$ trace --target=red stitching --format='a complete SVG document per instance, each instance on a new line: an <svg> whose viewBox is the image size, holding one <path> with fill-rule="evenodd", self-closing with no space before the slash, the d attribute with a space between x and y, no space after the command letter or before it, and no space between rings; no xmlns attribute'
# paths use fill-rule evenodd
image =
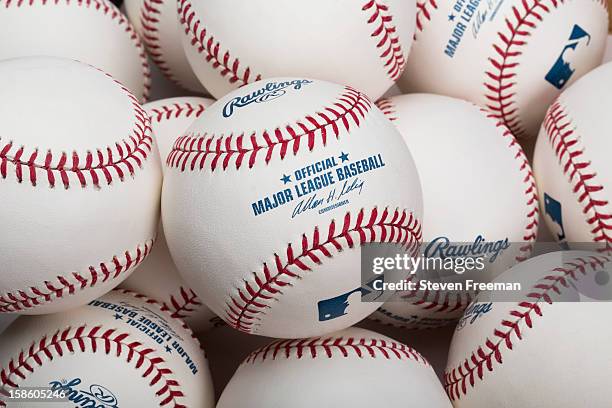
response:
<svg viewBox="0 0 612 408"><path fill-rule="evenodd" d="M376 106L382 111L387 118L388 120L393 121L391 122L398 120L393 101L389 98L384 98L376 102Z"/></svg>
<svg viewBox="0 0 612 408"><path fill-rule="evenodd" d="M423 291L416 289L400 297L403 299L410 299L416 296L422 292L420 298L412 303L414 306L420 306L424 310L432 310L439 313L446 313L450 314L462 309L463 309L472 302L475 293L455 294L455 299L452 299L452 293L440 290L427 290ZM413 275L407 279L411 280L415 277ZM433 299L429 300L431 294L433 294Z"/></svg>
<svg viewBox="0 0 612 408"><path fill-rule="evenodd" d="M39 152L38 147L27 152L24 146L16 144L11 140L0 145L0 177L5 180L9 173L14 173L17 180L20 184L26 179L33 186L37 186L39 172L44 172L49 185L52 189L60 182L67 190L71 185L70 175L76 176L82 188L92 185L96 188L101 188L101 182L109 185L118 178L122 182L127 175L134 177L137 167L141 167L151 151L153 140L151 136L150 120L134 96L122 85L115 81L127 95L131 101L135 117L135 122L129 136L112 146L99 148L94 152L90 151L83 157L75 151L70 154L66 152L56 153L49 150L45 153ZM14 167L13 171L9 171L9 166Z"/></svg>
<svg viewBox="0 0 612 408"><path fill-rule="evenodd" d="M502 350L504 346L509 351L513 350L514 342L522 340L522 332L520 326L522 322L529 329L533 328L533 320L544 315L540 305L542 301L550 305L554 303L551 297L553 293L560 294L563 288L571 288L569 280L577 281L577 274L585 275L587 266L593 269L604 266L609 260L608 258L591 256L587 258L577 258L569 262L564 263L563 267L552 269L556 274L546 276L533 287L533 291L527 295L528 299L519 303L515 309L510 311L508 318L501 321L499 327L493 330L492 341L488 336L484 345L480 346L467 358L460 364L451 370L445 372L444 376L445 382L445 388L451 400L455 401L466 395L468 391L467 385L475 387L476 377L482 381L485 374L485 369L490 372L494 371L494 361L501 365L503 364L503 355ZM516 336L516 340L512 340L512 336Z"/></svg>
<svg viewBox="0 0 612 408"><path fill-rule="evenodd" d="M180 316L174 315L165 303L161 303L158 301L145 295L139 293L128 289L117 288L112 291L128 294L144 301L148 304L153 304L159 307L160 311L164 312L179 324L180 324L183 329L186 330L191 337L197 344L202 351L205 352L199 340L190 327L184 322Z"/></svg>
<svg viewBox="0 0 612 408"><path fill-rule="evenodd" d="M152 122L160 122L183 116L188 117L194 115L194 119L200 117L203 112L207 109L205 105L198 103L183 102L183 103L176 102L169 105L162 106L147 110Z"/></svg>
<svg viewBox="0 0 612 408"><path fill-rule="evenodd" d="M201 20L196 14L190 0L179 0L179 21L191 39L191 45L195 47L199 53L204 55L207 62L232 84L237 83L243 85L262 79L262 74L255 74L251 67L242 67L239 58L233 56L229 50L221 52L221 43L210 33ZM397 80L401 74L406 63L396 29L392 22L393 18L389 13L389 7L374 0L370 0L362 7L362 11L373 11L368 20L368 24L377 24L376 28L370 36L380 38L376 46L383 51L380 57L384 62L388 74L393 80Z"/></svg>
<svg viewBox="0 0 612 408"><path fill-rule="evenodd" d="M431 15L433 11L438 9L438 4L437 6L436 0L426 0L424 1L417 1L416 29L414 36L415 41L417 38L417 34L423 31L425 27L425 23L431 21ZM430 7L433 9L431 11Z"/></svg>
<svg viewBox="0 0 612 408"><path fill-rule="evenodd" d="M489 70L485 71L486 76L483 84L486 88L485 97L489 101L486 106L494 113L496 119L500 120L518 137L525 136L525 130L521 124L518 109L514 98L516 94L514 90L516 74L515 70L519 65L518 59L522 54L521 48L527 43L528 38L539 22L543 21L543 13L550 13L550 7L545 5L544 1L549 1L554 9L565 0L534 0L532 5L529 5L528 0L522 0L518 6L512 6L512 12L505 19L506 26L508 31L497 33L497 42L493 44L494 54L489 59L491 66Z"/></svg>
<svg viewBox="0 0 612 408"><path fill-rule="evenodd" d="M354 355L361 359L366 357L405 360L412 360L430 368L430 364L420 353L401 343L382 339L343 337L315 337L317 338L304 339L278 340L251 353L245 360L243 364L253 364L271 359L296 357L298 359L323 357L330 358L339 354L345 358Z"/></svg>
<svg viewBox="0 0 612 408"><path fill-rule="evenodd" d="M144 0L142 4L140 16L141 25L143 30L142 39L152 60L166 77L172 81L180 85L177 78L173 74L170 68L164 58L160 43L160 39L158 33L158 25L160 21L161 12L159 5L163 4L164 0Z"/></svg>
<svg viewBox="0 0 612 408"><path fill-rule="evenodd" d="M371 36L380 39L376 47L383 51L379 58L384 59L384 66L388 69L387 73L394 82L399 78L403 71L406 63L400 41L397 35L396 28L393 24L393 18L390 13L387 5L375 0L370 0L362 7L362 11L366 12L370 11L372 14L368 20L368 24L374 24L376 28Z"/></svg>
<svg viewBox="0 0 612 408"><path fill-rule="evenodd" d="M54 281L45 281L39 286L33 286L0 295L0 313L8 313L26 310L63 297L72 295L81 290L116 279L123 273L140 264L149 254L153 241L150 240L143 244L145 249L141 249L141 245L137 246L135 257L127 250L123 255L126 261L123 262L115 255L109 263L103 262L97 265L91 265L86 272L73 272L69 274L57 276Z"/></svg>
<svg viewBox="0 0 612 408"><path fill-rule="evenodd" d="M129 333L122 333L114 329L105 329L99 325L90 329L86 324L75 328L68 327L62 331L57 331L50 339L46 336L32 344L27 351L22 350L17 358L12 358L7 367L0 370L0 383L5 387L18 388L15 377L16 376L23 380L48 360L77 352L83 353L87 351L95 353L99 350L108 355L119 358L123 356L128 363L134 362L136 369L144 369L143 377L151 379L149 383L151 387L157 387L156 395L161 399L159 406L171 406L175 408L187 408L178 402L184 396L179 383L173 376L172 370L164 365L165 360L153 354L156 350L144 346L141 342L131 339ZM0 401L0 406L5 406L4 402Z"/></svg>
<svg viewBox="0 0 612 408"><path fill-rule="evenodd" d="M178 138L167 158L167 165L171 168L177 168L181 171L193 171L197 168L204 169L209 158L208 168L213 171L220 166L225 171L233 160L237 170L247 161L250 169L254 166L259 153L265 154L265 163L269 163L275 151L279 154L281 160L290 152L297 154L304 138L311 152L318 140L325 146L328 136L340 137L341 126L349 132L352 123L356 127L360 126L367 113L371 108L371 103L367 97L354 89L346 87L341 95L334 103L318 112L307 116L293 124L289 124L282 128L277 128L271 131L265 130L261 132L255 131L251 134L229 135L186 135Z"/></svg>
<svg viewBox="0 0 612 408"><path fill-rule="evenodd" d="M533 249L533 245L536 240L537 236L539 221L539 205L537 189L534 174L528 159L522 148L512 133L505 125L503 121L500 121L496 114L491 113L483 109L480 110L488 117L497 121L496 127L502 128L504 137L509 139L509 148L515 150L515 154L514 158L520 163L520 170L524 177L523 182L528 186L524 192L526 199L526 205L528 208L527 220L528 220L523 237L524 244L520 249L520 254L516 257L516 261L521 262L529 258Z"/></svg>
<svg viewBox="0 0 612 408"><path fill-rule="evenodd" d="M452 323L456 323L456 319L448 317L436 319L437 318L430 319L428 324L424 325L420 324L418 316L408 317L396 314L387 309L383 305L378 309L376 314L371 315L369 319L386 326L400 328L409 328L413 330L432 329L446 326ZM382 319L376 315L380 315L384 316L388 319ZM434 325L434 319L438 321ZM455 309L459 309L458 304Z"/></svg>
<svg viewBox="0 0 612 408"><path fill-rule="evenodd" d="M160 5L164 4L164 0L143 0L140 17L141 25L143 29L142 38L148 51L150 57L164 75L167 78L178 85L184 87L180 79L176 77L165 59L163 51L160 43L159 30L158 25L160 21L161 14Z"/></svg>
<svg viewBox="0 0 612 408"><path fill-rule="evenodd" d="M611 215L605 211L609 201L596 197L595 194L602 194L604 186L596 182L595 178L597 174L591 167L591 162L583 158L584 148L580 146L580 137L577 133L570 117L558 100L550 108L544 121L544 127L553 150L557 157L565 175L573 185L573 193L577 194L577 198L582 207L584 213L587 218L586 222L592 227L591 231L594 241L606 245L598 250L604 252L612 252L612 236L607 232L612 230Z"/></svg>
<svg viewBox="0 0 612 408"><path fill-rule="evenodd" d="M186 318L193 314L195 311L203 305L197 295L192 289L183 287L181 285L178 296L170 295L169 303L163 303L163 310L170 312L172 317L177 318Z"/></svg>
<svg viewBox="0 0 612 408"><path fill-rule="evenodd" d="M254 74L250 67L243 68L238 58L233 57L228 49L221 55L221 43L217 41L213 35L209 33L203 22L197 17L190 0L179 0L178 5L179 20L186 32L191 38L191 45L197 47L197 51L205 56L206 61L212 64L213 69L218 70L221 76L225 77L232 84L237 83L244 85L262 79L261 74Z"/></svg>
<svg viewBox="0 0 612 408"><path fill-rule="evenodd" d="M151 75L146 54L139 36L129 21L115 5L105 0L14 0L0 0L0 3L4 3L5 8L9 8L13 3L16 7L29 6L33 6L37 4L44 5L57 5L61 3L68 5L84 6L88 8L92 6L95 10L100 11L105 15L109 17L120 25L125 25L124 29L128 34L138 50L143 72L144 81L143 100L146 101L149 97L151 82Z"/></svg>
<svg viewBox="0 0 612 408"><path fill-rule="evenodd" d="M252 334L270 307L269 303L280 296L284 287L293 285L291 281L301 279L301 273L311 271L311 267L322 263L325 258L333 258L334 251L340 251L370 242L385 242L399 244L407 250L416 253L421 239L421 224L410 211L397 209L391 212L385 208L380 214L378 208L374 208L367 214L362 208L356 217L349 212L346 213L341 224L331 221L326 232L315 227L310 238L305 232L301 238L301 248L296 251L289 243L284 252L274 253L274 263L264 263L260 272L253 272L251 281L244 280L244 287L231 296L226 305L226 321L234 328Z"/></svg>

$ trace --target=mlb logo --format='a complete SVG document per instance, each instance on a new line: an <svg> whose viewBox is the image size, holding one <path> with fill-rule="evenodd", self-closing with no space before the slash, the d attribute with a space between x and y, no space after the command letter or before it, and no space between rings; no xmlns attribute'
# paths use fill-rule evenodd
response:
<svg viewBox="0 0 612 408"><path fill-rule="evenodd" d="M563 249L569 249L568 245L565 241L566 237L563 222L562 210L562 206L560 202L556 200L546 193L544 195L544 205L545 213L549 218L557 227L553 232L556 236L560 244Z"/></svg>
<svg viewBox="0 0 612 408"><path fill-rule="evenodd" d="M365 284L364 287L357 288L348 292L332 298L319 301L318 306L319 321L325 321L332 320L345 315L352 302L371 301L376 301L382 296L383 292L374 290L374 283L377 281L384 281L384 276L377 276L375 279Z"/></svg>
<svg viewBox="0 0 612 408"><path fill-rule="evenodd" d="M580 45L588 46L590 42L591 36L583 29L578 25L574 25L570 36L567 43L554 64L545 77L546 81L547 81L558 89L562 89L570 79L575 71L571 65L571 61L568 61L566 53L569 51L575 52Z"/></svg>

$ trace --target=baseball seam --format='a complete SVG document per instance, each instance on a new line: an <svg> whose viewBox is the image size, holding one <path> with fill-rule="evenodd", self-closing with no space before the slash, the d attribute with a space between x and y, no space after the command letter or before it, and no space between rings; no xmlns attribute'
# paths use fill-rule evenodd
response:
<svg viewBox="0 0 612 408"><path fill-rule="evenodd" d="M376 27L370 36L380 39L376 46L383 53L378 56L383 62L388 75L394 82L400 77L405 67L406 63L400 40L397 34L396 28L393 24L393 19L388 6L375 0L370 0L362 7L362 11L372 13L367 22L368 24Z"/></svg>
<svg viewBox="0 0 612 408"><path fill-rule="evenodd" d="M378 308L376 314L371 315L369 319L384 325L387 326L399 328L409 328L415 330L430 329L442 327L446 326L456 321L458 319L449 317L439 318L434 318L430 319L428 324L423 324L421 320L417 317L411 320L411 318L406 316L398 315L385 308L384 305ZM461 306L461 301L457 301L454 307L457 311ZM386 319L380 316L386 317Z"/></svg>
<svg viewBox="0 0 612 408"><path fill-rule="evenodd" d="M165 77L176 84L184 88L187 87L182 82L175 74L169 63L165 57L163 48L161 44L161 38L159 32L159 25L162 14L160 6L164 4L164 0L143 0L140 16L141 25L143 30L142 37L144 43L147 49L149 55Z"/></svg>
<svg viewBox="0 0 612 408"><path fill-rule="evenodd" d="M396 113L395 106L393 102L390 98L383 98L385 99L381 99L376 102L376 106L382 111L389 121L393 122L397 120L398 120Z"/></svg>
<svg viewBox="0 0 612 408"><path fill-rule="evenodd" d="M296 251L290 243L285 250L273 255L274 260L270 263L264 263L260 272L253 272L249 280L245 279L242 283L242 287L236 287L235 293L230 295L226 305L226 320L230 326L248 333L255 333L271 304L284 294L285 288L292 286L293 282L303 278L302 273L313 272L313 267L322 263L324 259L334 257L335 253L371 242L396 243L412 253L418 251L421 238L421 224L410 211L397 209L390 211L386 208L381 212L375 207L367 214L362 208L356 216L346 212L339 229L335 220L331 220L326 233L315 226L310 238L305 232L301 238L301 248Z"/></svg>
<svg viewBox="0 0 612 408"><path fill-rule="evenodd" d="M271 131L254 131L248 135L242 134L236 136L232 134L228 136L211 134L198 135L188 134L178 138L168 156L166 163L169 168L177 168L181 171L209 168L212 172L219 167L226 171L233 159L236 169L240 169L247 158L249 169L254 166L260 152L265 152L265 159L266 165L271 161L275 151L278 152L281 160L291 151L295 155L299 152L302 138L307 138L308 149L312 152L318 139L325 147L329 132L338 139L341 133L340 126L349 131L352 123L358 128L371 107L371 103L366 96L347 86L344 91L334 103L311 115L306 116L294 123L279 127ZM207 167L206 163L210 157L211 161Z"/></svg>
<svg viewBox="0 0 612 408"><path fill-rule="evenodd" d="M423 31L427 22L431 21L432 15L433 10L437 10L438 6L435 0L426 0L424 1L417 1L416 30L414 36L414 40L416 41L418 33Z"/></svg>
<svg viewBox="0 0 612 408"><path fill-rule="evenodd" d="M543 21L543 15L550 13L551 7L544 4L544 0L535 0L531 6L525 0L512 7L512 13L504 19L508 31L497 33L497 40L493 45L494 54L488 59L491 66L485 73L485 96L487 100L486 107L493 112L495 118L501 120L518 137L525 136L525 131L521 124L516 99L516 68L521 64L517 60L522 54L521 48L526 44L528 38L539 23ZM563 0L549 0L552 7L556 9Z"/></svg>
<svg viewBox="0 0 612 408"><path fill-rule="evenodd" d="M207 109L205 105L197 102L192 103L190 102L175 102L170 104L149 109L147 109L147 112L150 117L152 122L160 123L166 120L176 119L182 116L185 117L190 117L193 115L195 119L200 117L203 112Z"/></svg>
<svg viewBox="0 0 612 408"><path fill-rule="evenodd" d="M112 291L131 295L138 299L142 299L148 304L152 304L157 306L161 312L164 312L168 316L180 324L181 326L193 340L197 343L199 347L203 350L202 346L199 340L188 324L183 321L181 317L177 316L174 316L164 303L162 303L157 300L142 294L129 289L117 288Z"/></svg>
<svg viewBox="0 0 612 408"><path fill-rule="evenodd" d="M38 179L44 177L38 173L44 171L49 188L54 188L59 182L68 190L72 185L71 176L76 177L81 187L86 188L89 184L99 189L104 182L107 186L118 180L123 182L126 176L135 176L136 168L142 167L152 149L153 140L151 136L150 120L134 96L122 85L118 81L114 80L126 94L129 98L134 112L135 121L127 138L102 148L87 152L84 156L75 151L70 154L66 152L55 153L50 150L44 153L37 148L30 149L26 153L26 149L23 145L19 145L10 140L0 145L0 178L5 179L13 172L19 184L27 180L35 187L38 183Z"/></svg>
<svg viewBox="0 0 612 408"><path fill-rule="evenodd" d="M524 195L526 199L527 215L527 223L524 230L523 239L524 245L520 247L520 254L514 259L519 262L529 259L533 249L533 245L537 238L538 227L539 223L539 205L537 189L534 174L528 159L522 147L512 133L504 123L498 119L496 115L482 109L482 112L486 114L488 118L497 120L496 126L502 129L504 137L510 140L508 148L515 151L514 159L519 163L519 171L524 175L523 182L527 187L524 191Z"/></svg>
<svg viewBox="0 0 612 408"><path fill-rule="evenodd" d="M12 313L34 308L49 302L53 299L60 299L74 294L78 291L111 281L118 278L123 274L141 263L147 257L154 240L150 240L138 246L135 255L126 250L121 259L115 255L110 262L102 262L97 265L89 266L87 272L73 272L69 274L57 276L54 280L45 281L40 285L0 294L0 313Z"/></svg>
<svg viewBox="0 0 612 408"><path fill-rule="evenodd" d="M191 38L191 44L199 53L204 55L206 62L212 64L213 69L217 70L222 77L227 79L232 84L238 83L240 86L248 84L254 78L254 82L263 78L260 74L254 74L250 67L242 67L239 59L232 56L231 52L227 50L220 56L221 44L213 35L209 33L205 25L196 14L190 0L178 0L178 6L179 20L184 29L186 34Z"/></svg>
<svg viewBox="0 0 612 408"><path fill-rule="evenodd" d="M536 283L527 296L528 300L521 301L514 309L509 312L509 317L501 321L498 327L494 329L492 336L486 338L484 345L479 346L470 356L454 368L446 371L444 375L445 388L452 401L459 400L469 392L467 384L474 388L476 383L476 376L480 380L484 380L485 370L492 373L495 369L494 361L503 366L503 357L502 348L506 348L508 352L512 351L515 343L522 340L524 331L533 328L533 320L543 316L542 308L538 304L542 301L549 305L553 304L553 292L559 296L563 289L573 287L570 281L577 282L577 274L585 275L587 266L593 269L604 266L610 260L605 257L592 256L585 258L576 258L569 262L565 262L562 267L555 268L551 272L556 274L549 274Z"/></svg>
<svg viewBox="0 0 612 408"><path fill-rule="evenodd" d="M420 306L422 310L431 310L440 313L445 313L452 314L464 308L471 303L476 293L459 293L455 294L455 299L452 298L452 294L446 291L438 290L428 290L423 291L419 289L412 290L408 294L401 296L403 300L419 296L419 298L411 303L415 306ZM412 281L414 274L407 280Z"/></svg>
<svg viewBox="0 0 612 408"><path fill-rule="evenodd" d="M580 144L581 138L577 133L577 129L569 115L565 110L559 99L550 107L544 122L544 127L550 144L562 168L563 173L571 184L573 193L577 195L577 199L582 208L583 213L586 217L585 221L592 227L590 232L593 236L594 241L606 245L600 251L608 252L612 251L612 236L608 233L612 228L612 215L606 209L610 202L603 198L604 186L596 182L597 172L593 169L590 162L584 158L585 148Z"/></svg>
<svg viewBox="0 0 612 408"><path fill-rule="evenodd" d="M163 309L171 313L171 316L175 318L186 318L192 316L196 310L202 307L202 303L195 292L192 289L181 286L177 295L171 294L169 299L169 303L163 303Z"/></svg>
<svg viewBox="0 0 612 408"><path fill-rule="evenodd" d="M361 359L369 357L376 358L407 360L411 360L430 368L429 362L419 353L406 345L392 341L382 339L345 337L316 337L318 338L306 339L278 340L250 354L242 364L249 364L282 358L288 359L294 356L298 359L309 357L313 359L320 357L330 358L339 355L345 358L354 355Z"/></svg>
<svg viewBox="0 0 612 408"><path fill-rule="evenodd" d="M137 33L129 21L115 5L105 0L13 0L1 0L5 7L8 8L13 4L17 7L28 6L33 6L38 3L44 6L49 5L57 5L61 3L68 5L74 4L78 6L83 6L87 8L92 8L97 11L101 11L104 16L110 17L112 21L116 22L127 33L137 49L139 54L144 80L143 101L147 100L149 96L151 83L151 75L145 50Z"/></svg>
<svg viewBox="0 0 612 408"><path fill-rule="evenodd" d="M248 66L244 67L239 58L233 56L230 50L221 51L221 42L208 31L200 17L196 15L190 0L179 0L178 6L179 20L190 40L191 44L199 54L203 54L206 62L231 84L237 83L241 86L262 79L262 74L254 74L254 70ZM375 30L371 33L371 37L379 39L375 47L383 52L378 56L382 61L389 77L394 81L398 79L404 69L406 62L399 38L396 31L396 27L392 24L393 18L389 11L389 7L376 0L370 0L361 7L363 12L371 13L367 21L368 25L375 25Z"/></svg>

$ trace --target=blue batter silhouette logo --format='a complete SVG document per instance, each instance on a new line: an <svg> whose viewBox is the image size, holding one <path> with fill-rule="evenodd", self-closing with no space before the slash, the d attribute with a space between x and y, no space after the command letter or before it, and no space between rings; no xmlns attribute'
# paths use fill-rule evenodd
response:
<svg viewBox="0 0 612 408"><path fill-rule="evenodd" d="M566 54L569 50L574 51L583 44L587 47L589 45L591 38L590 34L588 33L578 25L574 25L570 36L567 43L564 47L556 61L545 77L546 80L558 89L562 89L567 83L575 72L567 58Z"/></svg>
<svg viewBox="0 0 612 408"><path fill-rule="evenodd" d="M368 301L376 301L384 292L373 289L375 282L384 280L384 276L377 276L371 281L365 284L364 287L360 287L335 297L329 299L325 299L318 302L319 321L327 321L346 315L349 307L352 301L361 301L363 297L368 296Z"/></svg>
<svg viewBox="0 0 612 408"><path fill-rule="evenodd" d="M566 249L569 247L565 241L566 237L563 223L562 210L562 206L560 202L556 200L546 193L544 195L545 213L549 216L553 223L557 225L556 231L553 231L559 241L561 246Z"/></svg>

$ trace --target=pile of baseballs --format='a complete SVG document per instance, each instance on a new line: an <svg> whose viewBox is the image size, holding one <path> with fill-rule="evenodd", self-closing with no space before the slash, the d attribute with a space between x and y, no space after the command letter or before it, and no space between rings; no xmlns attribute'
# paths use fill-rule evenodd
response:
<svg viewBox="0 0 612 408"><path fill-rule="evenodd" d="M612 285L612 122L612 64L603 64L608 38L608 6L605 0L312 0L308 1L126 0L122 10L108 0L0 0L0 316L22 315L0 335L0 407L154 407L223 408L389 407L536 408L610 407L606 391L612 375L610 308L602 299ZM524 282L510 301L493 302L486 291L458 294L445 291L399 291L388 298L365 301L362 275L364 248L379 244L414 257L433 251L453 258L453 242L472 248L498 248L482 270L468 278L484 283ZM211 374L200 340L229 327L244 334L270 337L270 344L251 350L224 389ZM455 326L445 371L409 345L413 332ZM544 224L558 245L555 252L533 256ZM406 344L362 327L365 319L382 333L403 331ZM590 251L567 250L588 243Z"/></svg>

